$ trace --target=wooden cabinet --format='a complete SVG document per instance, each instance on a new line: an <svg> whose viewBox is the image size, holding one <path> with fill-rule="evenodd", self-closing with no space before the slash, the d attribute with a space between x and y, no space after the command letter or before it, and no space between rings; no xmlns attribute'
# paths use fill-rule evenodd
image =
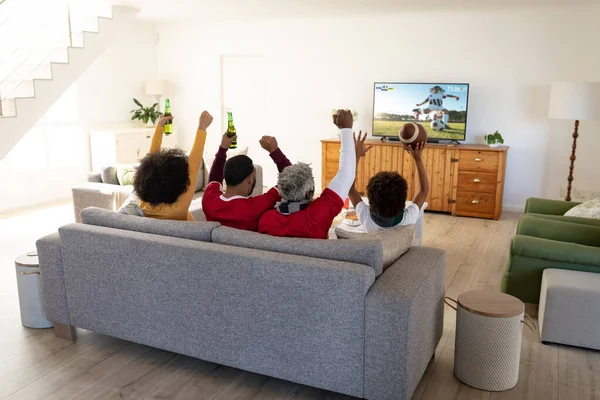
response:
<svg viewBox="0 0 600 400"><path fill-rule="evenodd" d="M497 219L501 216L504 184L506 158L508 147L491 148L487 146L462 144L454 146L430 144L424 149L423 157L430 185L430 192L427 199L429 205L428 210L446 212L456 215ZM358 191L366 196L366 187L370 178L380 171L398 171L408 182L408 198L411 199L418 190L419 185L414 161L399 142L388 142L377 140L367 140L368 144L374 146L361 161L358 166L356 183ZM325 188L337 172L339 160L340 141L336 139L322 141L322 184Z"/></svg>
<svg viewBox="0 0 600 400"><path fill-rule="evenodd" d="M98 128L93 128L90 133L91 158L93 171L99 171L104 166L122 164L131 164L139 162L147 153L150 147L152 137L154 132L154 128L146 128L133 125L117 125ZM177 147L177 136L175 131L172 134L163 136L162 148L173 148Z"/></svg>

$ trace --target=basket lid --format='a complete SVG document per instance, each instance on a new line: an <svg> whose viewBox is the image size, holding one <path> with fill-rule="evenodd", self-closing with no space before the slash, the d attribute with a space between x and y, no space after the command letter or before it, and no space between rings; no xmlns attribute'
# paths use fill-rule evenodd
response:
<svg viewBox="0 0 600 400"><path fill-rule="evenodd" d="M508 318L518 316L524 312L524 303L517 298L504 293L491 291L472 291L463 293L458 297L457 301L460 307L472 313L484 316L498 318Z"/></svg>

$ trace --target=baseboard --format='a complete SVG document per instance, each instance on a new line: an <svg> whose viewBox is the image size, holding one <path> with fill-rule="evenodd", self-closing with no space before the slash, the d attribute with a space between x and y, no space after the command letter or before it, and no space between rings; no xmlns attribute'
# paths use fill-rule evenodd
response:
<svg viewBox="0 0 600 400"><path fill-rule="evenodd" d="M503 211L508 212L523 212L525 208L525 205L505 205L507 204L503 205Z"/></svg>

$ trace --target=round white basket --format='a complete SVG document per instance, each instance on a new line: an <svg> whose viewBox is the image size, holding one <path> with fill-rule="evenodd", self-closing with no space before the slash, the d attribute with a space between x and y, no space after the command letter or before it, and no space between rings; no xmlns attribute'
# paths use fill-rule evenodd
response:
<svg viewBox="0 0 600 400"><path fill-rule="evenodd" d="M519 368L522 337L522 326L524 315L524 305L520 300L500 292L465 292L457 299L457 311L454 373L456 378L468 385L478 389L489 391L504 391L512 388L518 383Z"/></svg>

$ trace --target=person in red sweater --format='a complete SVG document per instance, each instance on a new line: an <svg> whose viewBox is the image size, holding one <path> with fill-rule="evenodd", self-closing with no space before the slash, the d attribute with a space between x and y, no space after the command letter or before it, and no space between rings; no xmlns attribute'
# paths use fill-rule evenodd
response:
<svg viewBox="0 0 600 400"><path fill-rule="evenodd" d="M298 163L288 167L279 174L278 181L278 187L283 200L276 205L275 209L268 211L260 218L257 232L278 236L327 239L329 230L335 217L341 212L346 198L355 178L356 162L355 146L353 140L353 116L349 110L338 110L333 119L336 126L341 129L341 145L339 167L337 174L317 199L313 200L315 185L311 167L304 163Z"/></svg>
<svg viewBox="0 0 600 400"><path fill-rule="evenodd" d="M259 218L268 210L272 209L281 197L276 187L270 189L267 193L257 196L251 196L256 183L256 170L251 159L245 155L239 155L226 160L226 152L235 137L229 138L224 134L219 148L209 174L209 183L202 198L202 205L207 221L213 221L218 222L225 226L244 230L257 231ZM268 151L280 172L292 164L279 148L276 138L269 136L263 136L259 142L262 148ZM224 192L222 185L224 177L227 187Z"/></svg>

